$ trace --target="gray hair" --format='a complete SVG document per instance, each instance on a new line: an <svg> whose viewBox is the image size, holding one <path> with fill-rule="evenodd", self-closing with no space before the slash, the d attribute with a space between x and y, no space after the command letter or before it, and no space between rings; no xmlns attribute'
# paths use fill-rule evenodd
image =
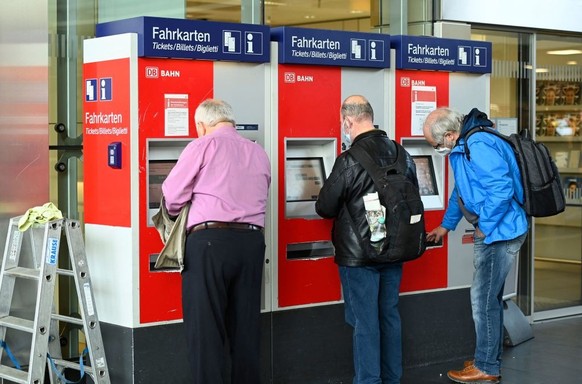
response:
<svg viewBox="0 0 582 384"><path fill-rule="evenodd" d="M228 122L236 125L234 117L234 112L232 106L223 100L215 99L206 99L196 108L194 119L196 123L202 122L206 125L211 127L223 122Z"/></svg>
<svg viewBox="0 0 582 384"><path fill-rule="evenodd" d="M431 135L436 143L444 143L444 135L448 132L461 133L462 123L464 119L464 115L447 108L438 108L437 110L433 111L434 117L431 121L430 129Z"/></svg>
<svg viewBox="0 0 582 384"><path fill-rule="evenodd" d="M373 109L371 105L367 99L362 96L354 95L345 100L340 109L342 119L346 117L346 116L353 117L355 121L360 122L364 120L369 120L374 121L374 114Z"/></svg>

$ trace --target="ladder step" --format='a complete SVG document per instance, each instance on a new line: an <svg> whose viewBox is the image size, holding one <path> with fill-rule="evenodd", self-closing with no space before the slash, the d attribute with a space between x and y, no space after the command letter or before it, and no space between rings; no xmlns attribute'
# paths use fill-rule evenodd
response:
<svg viewBox="0 0 582 384"><path fill-rule="evenodd" d="M58 268L57 270L57 274L65 276L74 277L74 271L69 269L64 269Z"/></svg>
<svg viewBox="0 0 582 384"><path fill-rule="evenodd" d="M27 332L32 333L34 330L34 322L30 320L19 318L12 316L6 316L0 319L0 326L4 326L13 329Z"/></svg>
<svg viewBox="0 0 582 384"><path fill-rule="evenodd" d="M24 384L28 384L28 372L17 369L3 365L0 368L0 378L6 379L13 382Z"/></svg>
<svg viewBox="0 0 582 384"><path fill-rule="evenodd" d="M52 359L54 363L57 367L62 367L74 369L80 372L81 366L79 363L66 360L52 358ZM83 365L83 368L86 373L91 375L95 372L91 366Z"/></svg>
<svg viewBox="0 0 582 384"><path fill-rule="evenodd" d="M73 317L61 315L59 314L52 314L51 317L52 319L69 323L78 325L83 326L83 320L80 318Z"/></svg>
<svg viewBox="0 0 582 384"><path fill-rule="evenodd" d="M38 269L34 269L21 267L16 267L9 269L5 270L6 275L8 275L25 278L35 280L39 280L40 272Z"/></svg>

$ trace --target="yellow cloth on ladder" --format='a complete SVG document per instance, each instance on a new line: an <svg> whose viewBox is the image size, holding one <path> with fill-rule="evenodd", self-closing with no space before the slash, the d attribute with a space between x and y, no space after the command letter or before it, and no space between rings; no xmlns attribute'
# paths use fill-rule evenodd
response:
<svg viewBox="0 0 582 384"><path fill-rule="evenodd" d="M49 202L41 206L34 207L27 210L25 214L19 219L18 226L19 231L26 231L32 224L37 223L43 224L49 221L63 218L62 213L54 204Z"/></svg>

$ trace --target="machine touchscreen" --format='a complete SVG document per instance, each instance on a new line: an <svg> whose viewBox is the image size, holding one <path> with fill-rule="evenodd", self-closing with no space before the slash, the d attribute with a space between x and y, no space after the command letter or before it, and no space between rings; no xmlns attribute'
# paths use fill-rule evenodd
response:
<svg viewBox="0 0 582 384"><path fill-rule="evenodd" d="M159 209L162 195L162 184L178 160L150 160L149 163L148 188L148 207L155 210Z"/></svg>
<svg viewBox="0 0 582 384"><path fill-rule="evenodd" d="M419 184L419 188L421 196L431 196L438 195L438 189L435 176L435 172L433 163L432 156L428 155L413 155L412 157L416 165L417 176Z"/></svg>
<svg viewBox="0 0 582 384"><path fill-rule="evenodd" d="M300 157L296 158L286 158L286 202L316 201L325 179L325 173L323 157Z"/></svg>

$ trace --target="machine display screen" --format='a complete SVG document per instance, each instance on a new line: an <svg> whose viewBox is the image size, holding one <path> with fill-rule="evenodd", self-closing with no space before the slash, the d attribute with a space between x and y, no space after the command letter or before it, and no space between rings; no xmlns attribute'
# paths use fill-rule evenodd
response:
<svg viewBox="0 0 582 384"><path fill-rule="evenodd" d="M147 163L149 164L148 187L148 205L150 209L159 209L162 195L162 184L178 160L151 160Z"/></svg>
<svg viewBox="0 0 582 384"><path fill-rule="evenodd" d="M433 163L432 156L428 155L413 155L412 157L416 165L416 169L419 186L420 194L422 196L429 196L438 195L438 189L435 176L435 172Z"/></svg>
<svg viewBox="0 0 582 384"><path fill-rule="evenodd" d="M322 157L300 157L296 158L286 158L286 202L316 201L320 190L325 180L325 175L324 162Z"/></svg>

